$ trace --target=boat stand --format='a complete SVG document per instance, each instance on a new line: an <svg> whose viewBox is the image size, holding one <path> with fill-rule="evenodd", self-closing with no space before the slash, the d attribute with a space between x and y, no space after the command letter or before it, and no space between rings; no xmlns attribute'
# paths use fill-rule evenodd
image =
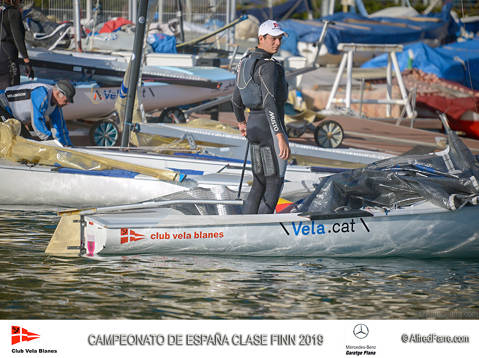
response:
<svg viewBox="0 0 479 358"><path fill-rule="evenodd" d="M386 116L391 118L391 105L401 105L405 107L402 112L402 116L406 115L406 118L411 120L411 127L417 114L413 109L412 103L413 91L409 96L405 86L401 74L397 58L396 53L403 50L403 45L383 45L369 44L339 43L337 49L344 52L338 70L329 98L323 114L334 111L333 104L345 104L346 112L353 113L351 106L352 103L359 103L362 109L362 104L387 104ZM386 70L387 91L386 95L386 99L363 99L362 93L360 99L352 99L352 77L353 57L356 52L384 52L388 54L388 62ZM346 85L346 91L344 99L336 97L342 76L345 69L347 78ZM392 79L393 69L396 76L401 95L401 99L392 99ZM399 125L401 118L396 121L396 125Z"/></svg>

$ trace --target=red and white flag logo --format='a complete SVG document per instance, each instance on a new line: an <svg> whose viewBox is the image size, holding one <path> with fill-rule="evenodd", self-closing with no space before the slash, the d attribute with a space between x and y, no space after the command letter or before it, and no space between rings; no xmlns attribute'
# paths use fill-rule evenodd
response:
<svg viewBox="0 0 479 358"><path fill-rule="evenodd" d="M27 330L21 327L17 326L12 326L12 332L11 336L12 340L12 345L25 341L30 341L35 339L40 338L40 335L30 332Z"/></svg>
<svg viewBox="0 0 479 358"><path fill-rule="evenodd" d="M121 244L137 241L144 239L146 237L142 234L136 233L135 231L127 228L121 228L121 235L120 233Z"/></svg>

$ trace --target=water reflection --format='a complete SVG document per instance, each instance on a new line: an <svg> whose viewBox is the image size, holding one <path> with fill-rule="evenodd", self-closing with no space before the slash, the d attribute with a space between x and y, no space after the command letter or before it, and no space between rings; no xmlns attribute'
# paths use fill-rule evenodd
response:
<svg viewBox="0 0 479 358"><path fill-rule="evenodd" d="M78 258L67 259L44 256L44 251L58 221L54 212L0 211L0 319L30 319L34 318L55 319L224 319L336 319L479 318L479 261L451 260L367 259L274 258L217 257L209 256L177 256L173 257L141 255L93 260Z"/></svg>

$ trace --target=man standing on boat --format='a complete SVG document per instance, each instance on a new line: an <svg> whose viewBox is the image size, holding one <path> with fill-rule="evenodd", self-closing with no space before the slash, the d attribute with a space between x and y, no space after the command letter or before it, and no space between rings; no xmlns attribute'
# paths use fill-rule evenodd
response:
<svg viewBox="0 0 479 358"><path fill-rule="evenodd" d="M32 79L34 78L33 68L29 59L25 43L25 29L23 25L22 18L19 7L22 0L0 0L0 89L4 89L10 86L20 85L20 71L18 61L19 51L22 56L27 76Z"/></svg>
<svg viewBox="0 0 479 358"><path fill-rule="evenodd" d="M258 32L258 45L255 49L249 50L241 60L238 66L236 84L232 99L233 109L242 135L247 137L251 150L250 154L252 162L253 176L253 185L243 208L243 214L266 213L273 213L280 195L283 185L287 162L290 155L290 150L284 122L284 106L288 96L288 88L283 67L272 56L279 51L282 38L285 34L276 21L268 20L260 25ZM246 122L244 110L250 108L250 113Z"/></svg>
<svg viewBox="0 0 479 358"><path fill-rule="evenodd" d="M31 139L48 140L56 139L63 145L68 146L72 145L63 115L62 108L68 103L73 103L73 98L75 94L75 89L72 83L67 80L60 80L54 86L42 83L32 83L16 86L9 87L4 90L0 90L0 120L4 121L12 117L18 120L22 123L22 127L21 136ZM30 135L30 130L34 132L34 136Z"/></svg>

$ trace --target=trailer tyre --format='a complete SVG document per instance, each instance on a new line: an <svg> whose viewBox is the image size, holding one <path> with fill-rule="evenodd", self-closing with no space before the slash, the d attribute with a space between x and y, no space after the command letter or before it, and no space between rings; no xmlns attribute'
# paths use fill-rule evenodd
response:
<svg viewBox="0 0 479 358"><path fill-rule="evenodd" d="M89 133L91 142L96 146L102 146L106 147L118 145L120 140L120 133L118 125L114 121L110 119L111 120L102 120L98 122L91 128Z"/></svg>
<svg viewBox="0 0 479 358"><path fill-rule="evenodd" d="M315 129L314 134L315 142L319 147L328 148L335 148L340 146L342 142L344 137L344 133L343 129L339 123L335 121L331 120L324 120L318 124Z"/></svg>
<svg viewBox="0 0 479 358"><path fill-rule="evenodd" d="M152 117L147 121L150 123L186 123L186 118L183 111L180 109L176 107L169 107L171 108L167 108L162 111L159 117Z"/></svg>

